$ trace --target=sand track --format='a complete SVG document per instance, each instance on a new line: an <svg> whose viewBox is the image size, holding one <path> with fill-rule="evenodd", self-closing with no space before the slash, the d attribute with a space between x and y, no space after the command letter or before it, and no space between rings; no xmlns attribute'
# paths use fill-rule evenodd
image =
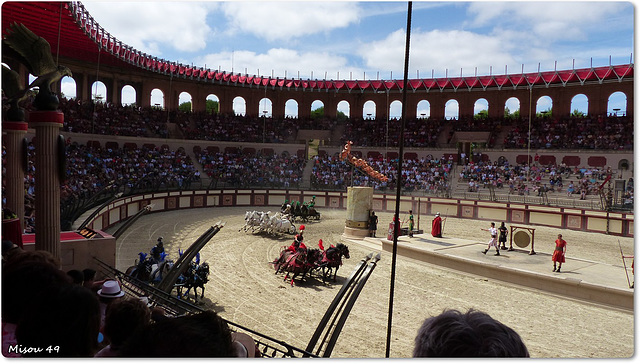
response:
<svg viewBox="0 0 640 364"><path fill-rule="evenodd" d="M170 258L177 259L179 249L185 249L212 225L219 221L227 223L201 251L201 259L209 262L211 269L210 280L206 287L203 306L213 309L225 318L301 348L305 348L324 312L348 275L362 258L375 249L365 245L347 243L352 257L338 270L338 282L323 284L319 276L291 287L282 274L276 275L270 262L277 257L282 246L291 244L292 236L284 235L277 237L238 231L244 224L245 207L184 210L149 214L139 219L117 242L117 269L124 270L134 263L139 251L148 252L159 236L163 236ZM526 288L442 268L399 256L397 260L391 346L391 357L410 357L416 332L423 319L449 308L465 311L470 308L480 309L513 328L521 335L533 358L611 358L630 357L634 352L634 315L630 312L569 299ZM355 305L333 352L334 358L381 358L385 355L391 264L391 254L383 252L382 258ZM564 230L563 234L568 243L568 254L573 256L611 264L621 264L617 242L618 238L626 254L633 254L633 239ZM322 221L306 223L305 242L309 247L317 247L318 239L323 239L325 246L339 242L344 226L345 210L320 209ZM477 240L484 245L484 235L478 230L487 225L486 221L447 219L445 235ZM536 227L536 251L552 251L557 229ZM379 213L381 229L391 221L391 214ZM422 216L423 229L430 217ZM385 235L384 230L378 230L378 236Z"/></svg>

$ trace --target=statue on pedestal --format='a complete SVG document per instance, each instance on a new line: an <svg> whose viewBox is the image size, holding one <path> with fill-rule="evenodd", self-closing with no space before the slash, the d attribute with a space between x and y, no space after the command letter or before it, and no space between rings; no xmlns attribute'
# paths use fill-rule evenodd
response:
<svg viewBox="0 0 640 364"><path fill-rule="evenodd" d="M50 45L44 38L38 36L22 24L12 23L3 40L3 52L7 55L20 61L36 79L27 87L22 87L18 73L3 65L2 74L2 89L7 99L3 102L10 105L6 120L11 120L16 117L21 119L12 121L24 121L24 111L20 110L18 104L27 97L29 91L37 87L38 93L33 104L36 109L42 111L50 111L57 110L59 103L57 96L51 90L51 85L65 76L72 76L71 71L65 66L57 65L52 56Z"/></svg>

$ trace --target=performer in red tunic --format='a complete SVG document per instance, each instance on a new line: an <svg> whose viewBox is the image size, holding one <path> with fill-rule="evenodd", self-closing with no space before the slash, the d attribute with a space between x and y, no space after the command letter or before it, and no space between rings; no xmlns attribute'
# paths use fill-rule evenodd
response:
<svg viewBox="0 0 640 364"><path fill-rule="evenodd" d="M447 219L446 218L442 219L439 212L437 212L435 217L432 222L432 229L431 233L433 237L443 238L442 237L442 222Z"/></svg>
<svg viewBox="0 0 640 364"><path fill-rule="evenodd" d="M558 233L558 238L555 242L556 246L552 256L552 260L554 265L553 272L560 272L561 266L565 261L566 246L567 242L562 239L562 235ZM556 263L558 263L558 266L556 270Z"/></svg>

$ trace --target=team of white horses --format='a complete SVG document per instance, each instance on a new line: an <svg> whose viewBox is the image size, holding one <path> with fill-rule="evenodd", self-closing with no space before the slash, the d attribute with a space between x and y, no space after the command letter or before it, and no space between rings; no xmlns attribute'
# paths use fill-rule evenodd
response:
<svg viewBox="0 0 640 364"><path fill-rule="evenodd" d="M255 211L247 211L245 215L245 224L240 230L255 232L265 232L269 234L280 234L282 233L295 234L297 230L294 224L293 224L288 216L278 212L272 214L271 211L264 212L253 210Z"/></svg>

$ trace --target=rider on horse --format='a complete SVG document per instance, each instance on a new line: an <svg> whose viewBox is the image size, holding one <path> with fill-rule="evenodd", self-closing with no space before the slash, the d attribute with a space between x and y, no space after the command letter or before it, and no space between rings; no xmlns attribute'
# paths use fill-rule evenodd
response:
<svg viewBox="0 0 640 364"><path fill-rule="evenodd" d="M288 251L295 252L299 249L307 249L306 245L303 242L303 238L304 240L303 234L305 227L304 225L301 225L299 229L300 229L299 234L295 235L293 243L285 250Z"/></svg>
<svg viewBox="0 0 640 364"><path fill-rule="evenodd" d="M313 198L309 201L309 202L305 204L308 208L313 208L315 206L315 202L316 196L315 195L311 197Z"/></svg>
<svg viewBox="0 0 640 364"><path fill-rule="evenodd" d="M155 263L159 263L162 259L161 258L162 253L166 252L165 251L163 244L163 237L160 236L157 240L157 244L151 249L150 254L151 259L155 261Z"/></svg>

